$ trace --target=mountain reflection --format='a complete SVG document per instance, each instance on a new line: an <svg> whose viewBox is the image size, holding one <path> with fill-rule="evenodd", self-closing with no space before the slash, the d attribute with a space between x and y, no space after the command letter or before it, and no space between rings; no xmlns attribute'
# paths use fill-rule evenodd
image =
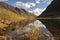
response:
<svg viewBox="0 0 60 40"><path fill-rule="evenodd" d="M9 36L13 37L13 40L17 39L16 40L25 40L25 34L31 33L32 34L33 32L32 31L35 30L37 28L39 29L39 32L38 32L38 30L34 32L36 33L35 35L39 33L41 33L38 35L40 38L39 40L45 40L46 39L46 40L54 40L53 35L48 30L45 25L42 24L42 22L38 20L34 21L34 22L26 25L26 26L14 31L12 33L10 33L7 35L9 39ZM30 32L30 28L32 31ZM33 34L34 37L34 34ZM22 37L24 37L22 38ZM32 32L32 33L31 32ZM37 33L36 33L37 32ZM31 37L32 38L32 37ZM27 39L26 40L27 40ZM33 39L32 39L33 40Z"/></svg>

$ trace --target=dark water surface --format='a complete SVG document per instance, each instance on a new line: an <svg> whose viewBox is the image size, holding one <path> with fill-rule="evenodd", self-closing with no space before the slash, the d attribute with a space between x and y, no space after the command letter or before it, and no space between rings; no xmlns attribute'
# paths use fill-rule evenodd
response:
<svg viewBox="0 0 60 40"><path fill-rule="evenodd" d="M49 28L49 30L53 35L55 39L56 40L60 40L60 19L41 19L40 21L45 25L48 30Z"/></svg>

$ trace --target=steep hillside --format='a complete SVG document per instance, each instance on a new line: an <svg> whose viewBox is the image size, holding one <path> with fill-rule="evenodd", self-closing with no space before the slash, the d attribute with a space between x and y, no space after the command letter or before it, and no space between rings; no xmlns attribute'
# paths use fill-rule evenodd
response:
<svg viewBox="0 0 60 40"><path fill-rule="evenodd" d="M4 35L19 28L22 27L27 24L33 21L34 19L35 21L35 15L24 10L25 9L20 9L16 7L14 7L6 3L2 2L0 2L0 35Z"/></svg>
<svg viewBox="0 0 60 40"><path fill-rule="evenodd" d="M59 5L60 1L60 0L56 0L52 1L52 2L47 8L40 16L41 17L56 17L60 16L60 3Z"/></svg>
<svg viewBox="0 0 60 40"><path fill-rule="evenodd" d="M53 0L52 2L43 13L39 16L38 17L41 22L42 20L42 22L53 35L55 39L56 40L60 40L60 3L59 5L60 1L60 0Z"/></svg>

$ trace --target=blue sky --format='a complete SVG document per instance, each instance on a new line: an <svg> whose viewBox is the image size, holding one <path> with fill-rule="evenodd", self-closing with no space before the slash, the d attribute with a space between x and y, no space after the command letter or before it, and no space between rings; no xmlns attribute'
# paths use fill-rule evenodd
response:
<svg viewBox="0 0 60 40"><path fill-rule="evenodd" d="M13 6L20 8L22 8L30 12L33 12L36 16L37 14L37 16L41 14L51 2L53 0L0 0L1 1L3 1Z"/></svg>

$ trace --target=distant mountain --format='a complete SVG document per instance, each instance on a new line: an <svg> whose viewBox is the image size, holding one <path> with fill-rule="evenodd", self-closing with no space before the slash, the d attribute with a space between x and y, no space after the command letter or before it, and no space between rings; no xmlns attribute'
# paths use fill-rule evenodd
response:
<svg viewBox="0 0 60 40"><path fill-rule="evenodd" d="M39 17L56 17L60 16L60 0L55 0L51 2L51 3L47 8Z"/></svg>
<svg viewBox="0 0 60 40"><path fill-rule="evenodd" d="M14 30L24 26L25 25L33 21L33 19L34 21L36 16L32 13L27 12L25 9L20 9L16 7L10 5L4 2L0 2L0 35L3 35L8 33Z"/></svg>
<svg viewBox="0 0 60 40"><path fill-rule="evenodd" d="M20 8L20 9L16 7L14 7L4 2L0 2L0 9L1 7L11 11L17 13L21 14L23 13L27 14L25 13L29 13L24 9Z"/></svg>

